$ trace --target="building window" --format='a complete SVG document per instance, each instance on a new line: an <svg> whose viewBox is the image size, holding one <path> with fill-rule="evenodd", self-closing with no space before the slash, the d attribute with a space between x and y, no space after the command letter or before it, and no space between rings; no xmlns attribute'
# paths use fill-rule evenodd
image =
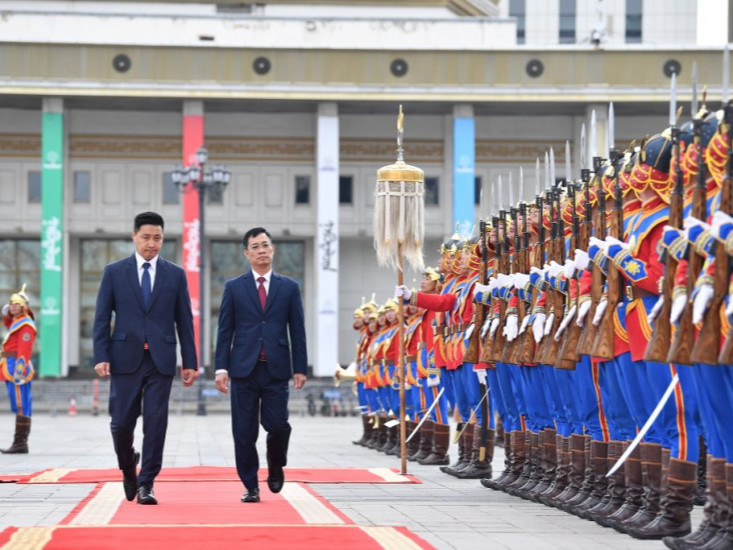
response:
<svg viewBox="0 0 733 550"><path fill-rule="evenodd" d="M576 43L576 0L560 0L559 40L559 43L564 44Z"/></svg>
<svg viewBox="0 0 733 550"><path fill-rule="evenodd" d="M510 0L509 7L509 16L517 19L516 36L517 44L525 44L526 42L525 26L526 16L526 0Z"/></svg>
<svg viewBox="0 0 733 550"><path fill-rule="evenodd" d="M295 204L310 204L310 176L306 175L295 176Z"/></svg>
<svg viewBox="0 0 733 550"><path fill-rule="evenodd" d="M128 257L134 253L134 247L130 238L122 239L83 239L80 244L81 254L80 299L79 305L80 311L79 371L90 372L93 367L93 328L96 299L104 268L108 263ZM174 240L165 240L160 252L162 257L175 261L177 257L178 243Z"/></svg>
<svg viewBox="0 0 733 550"><path fill-rule="evenodd" d="M339 176L339 204L353 204L353 176Z"/></svg>
<svg viewBox="0 0 733 550"><path fill-rule="evenodd" d="M164 172L162 176L163 204L179 204L180 199L179 194L179 190L177 186L173 181L171 172Z"/></svg>
<svg viewBox="0 0 733 550"><path fill-rule="evenodd" d="M474 180L474 205L481 205L482 193L482 176L476 176Z"/></svg>
<svg viewBox="0 0 733 550"><path fill-rule="evenodd" d="M250 269L249 263L242 253L243 247L241 239L234 241L211 241L210 251L211 279L210 295L211 331L209 342L209 351L212 352L215 344L221 301L225 284L229 280L239 276ZM305 293L304 279L305 257L305 243L301 241L281 241L273 240L275 251L273 265L273 270L297 281L300 285L301 295Z"/></svg>
<svg viewBox="0 0 733 550"><path fill-rule="evenodd" d="M91 203L91 173L87 171L74 171L73 176L73 195L75 203Z"/></svg>
<svg viewBox="0 0 733 550"><path fill-rule="evenodd" d="M28 171L28 203L41 203L41 171Z"/></svg>
<svg viewBox="0 0 733 550"><path fill-rule="evenodd" d="M439 177L426 177L424 183L424 201L425 205L439 205Z"/></svg>
<svg viewBox="0 0 733 550"><path fill-rule="evenodd" d="M39 321L40 279L41 252L39 239L26 239L20 240L0 239L0 291L3 300L7 300L11 294L18 292L26 283L26 292L30 299L31 307L35 312L37 322ZM38 335L34 346L34 350L40 349L40 340ZM39 363L35 350L32 359L37 368Z"/></svg>
<svg viewBox="0 0 733 550"><path fill-rule="evenodd" d="M642 22L643 0L626 0L626 22L625 39L626 43L642 43Z"/></svg>

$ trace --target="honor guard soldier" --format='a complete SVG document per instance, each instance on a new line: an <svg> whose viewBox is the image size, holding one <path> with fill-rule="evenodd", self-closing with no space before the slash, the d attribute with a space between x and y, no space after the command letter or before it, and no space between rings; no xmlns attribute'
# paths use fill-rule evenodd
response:
<svg viewBox="0 0 733 550"><path fill-rule="evenodd" d="M2 344L2 355L0 361L0 370L5 380L12 412L15 413L15 436L12 444L8 449L3 449L1 453L12 454L28 453L28 438L31 426L32 406L32 396L31 389L34 372L31 356L37 331L33 313L29 306L29 299L25 291L26 286L24 284L21 291L12 295L2 310L3 322L7 331Z"/></svg>

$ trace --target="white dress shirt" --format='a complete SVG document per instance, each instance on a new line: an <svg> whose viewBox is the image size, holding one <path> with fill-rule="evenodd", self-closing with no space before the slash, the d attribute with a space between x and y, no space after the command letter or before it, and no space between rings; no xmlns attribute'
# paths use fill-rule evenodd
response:
<svg viewBox="0 0 733 550"><path fill-rule="evenodd" d="M151 288L151 293L153 291L157 265L158 255L157 255L150 260L146 260L140 255L136 251L135 255L137 263L138 281L142 286L142 277L145 270L142 265L147 262L150 266L148 270L150 276Z"/></svg>

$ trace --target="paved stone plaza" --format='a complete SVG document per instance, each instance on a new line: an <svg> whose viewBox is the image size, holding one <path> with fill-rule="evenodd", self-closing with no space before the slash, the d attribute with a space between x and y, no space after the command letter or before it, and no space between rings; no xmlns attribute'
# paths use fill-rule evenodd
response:
<svg viewBox="0 0 733 550"><path fill-rule="evenodd" d="M374 485L354 484L310 486L357 523L367 525L404 525L439 549L599 549L664 549L660 541L639 541L560 511L483 488L477 480L459 480L441 473L435 468L408 463L408 472L420 478L420 485ZM81 413L77 416L41 414L34 416L29 455L0 455L0 473L32 473L46 468L107 468L116 466L108 429L108 417ZM399 467L399 459L350 444L362 425L357 417L328 417L293 416L289 467ZM173 414L170 419L164 466L216 465L235 466L229 416L225 414L202 416ZM59 522L92 488L91 484L22 485L6 483L0 485L0 527L52 525ZM0 417L0 445L10 444L14 417L3 413ZM499 472L504 458L499 448L493 462L495 471ZM701 520L701 507L696 507L693 517L694 525ZM264 436L259 445L264 461Z"/></svg>

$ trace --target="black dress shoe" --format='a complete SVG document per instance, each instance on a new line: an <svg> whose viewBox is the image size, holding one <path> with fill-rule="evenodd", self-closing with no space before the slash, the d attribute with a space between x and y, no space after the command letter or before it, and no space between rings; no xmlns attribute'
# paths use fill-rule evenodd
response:
<svg viewBox="0 0 733 550"><path fill-rule="evenodd" d="M273 468L268 472L267 483L269 490L273 493L278 493L282 490L284 483L284 473L282 468Z"/></svg>
<svg viewBox="0 0 733 550"><path fill-rule="evenodd" d="M241 498L241 502L245 503L249 503L260 502L259 488L252 488L254 489L249 489L245 492Z"/></svg>
<svg viewBox="0 0 733 550"><path fill-rule="evenodd" d="M134 500L138 489L137 472L137 465L140 459L140 453L135 451L134 452L134 458L132 467L122 470L123 474L123 486L126 498L129 501Z"/></svg>
<svg viewBox="0 0 733 550"><path fill-rule="evenodd" d="M158 502L153 492L152 486L148 484L141 484L139 487L137 492L138 500L137 499L138 504L147 505L157 505Z"/></svg>

